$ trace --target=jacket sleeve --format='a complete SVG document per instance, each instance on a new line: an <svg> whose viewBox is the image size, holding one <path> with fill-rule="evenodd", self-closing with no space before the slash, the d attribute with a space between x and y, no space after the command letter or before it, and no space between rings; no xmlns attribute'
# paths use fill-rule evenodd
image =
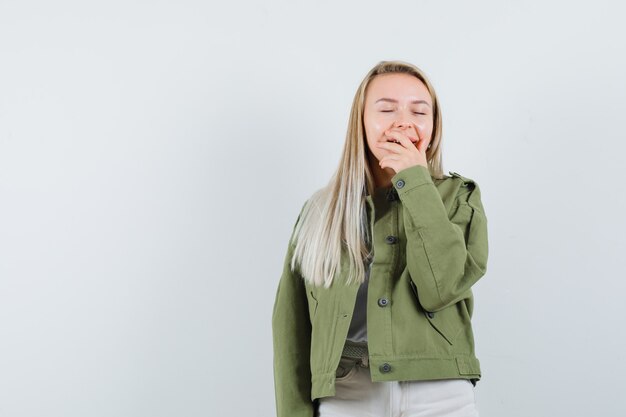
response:
<svg viewBox="0 0 626 417"><path fill-rule="evenodd" d="M405 210L404 220L406 235L407 266L412 280L417 288L418 298L423 308L428 311L436 312L454 304L467 296L466 292L486 273L488 256L488 243L487 220L481 200L480 190L476 181L470 180L459 186L455 199L448 212L427 168L421 165L416 165L397 172L392 178L392 183L397 191Z"/></svg>
<svg viewBox="0 0 626 417"><path fill-rule="evenodd" d="M273 360L275 395L277 417L312 417L314 412L313 403L311 399L311 382L310 359L311 325L308 309L308 302L304 283L297 267L295 272L291 271L290 264L295 244L292 246L293 230L283 265L282 274L278 283L272 316L273 350ZM301 211L296 224L300 220Z"/></svg>

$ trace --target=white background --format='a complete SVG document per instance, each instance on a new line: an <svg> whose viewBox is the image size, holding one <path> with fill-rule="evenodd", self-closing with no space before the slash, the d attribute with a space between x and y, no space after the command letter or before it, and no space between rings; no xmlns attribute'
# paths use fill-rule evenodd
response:
<svg viewBox="0 0 626 417"><path fill-rule="evenodd" d="M475 391L481 417L623 416L626 366L624 281L625 237L624 101L626 97L624 7L618 2L527 1L389 2L252 1L221 3L202 1L0 1L0 417L159 416L274 416L271 311L289 234L304 199L327 182L338 163L353 95L364 74L381 59L399 59L415 63L429 75L442 102L444 169L472 178L480 184L490 232L489 272L474 286L476 351L484 374Z"/></svg>

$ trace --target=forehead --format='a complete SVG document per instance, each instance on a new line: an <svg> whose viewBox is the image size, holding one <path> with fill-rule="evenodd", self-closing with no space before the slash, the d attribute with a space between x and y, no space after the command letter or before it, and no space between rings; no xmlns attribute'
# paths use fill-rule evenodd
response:
<svg viewBox="0 0 626 417"><path fill-rule="evenodd" d="M374 77L370 82L366 90L366 101L373 102L380 98L385 97L400 100L406 100L423 99L431 104L431 98L427 88L423 82L413 75L401 73L395 73L391 74L381 74Z"/></svg>

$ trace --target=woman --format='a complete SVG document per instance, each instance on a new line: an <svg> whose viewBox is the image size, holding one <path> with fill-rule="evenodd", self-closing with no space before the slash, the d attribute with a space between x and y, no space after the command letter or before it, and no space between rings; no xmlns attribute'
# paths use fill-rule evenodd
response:
<svg viewBox="0 0 626 417"><path fill-rule="evenodd" d="M477 182L453 172L443 176L441 164L441 110L433 87L419 67L400 61L382 61L369 71L355 94L340 165L328 184L314 193L304 204L293 229L276 294L272 317L277 417L325 416L478 416L473 388L481 376L480 364L475 355L471 319L473 308L472 286L485 274L488 255L487 222Z"/></svg>

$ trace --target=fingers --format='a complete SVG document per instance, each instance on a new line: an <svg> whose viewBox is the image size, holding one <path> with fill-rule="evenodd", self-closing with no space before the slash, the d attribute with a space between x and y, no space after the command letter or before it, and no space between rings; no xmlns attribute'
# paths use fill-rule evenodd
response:
<svg viewBox="0 0 626 417"><path fill-rule="evenodd" d="M375 146L381 149L385 149L389 151L379 161L379 166L384 169L391 168L396 172L407 167L419 164L427 167L426 156L427 139L420 138L419 129L405 131L400 129L392 128L384 132L387 142L377 142ZM417 138L414 134L417 133Z"/></svg>
<svg viewBox="0 0 626 417"><path fill-rule="evenodd" d="M422 153L426 153L428 145L426 139L421 139L416 145L418 150Z"/></svg>
<svg viewBox="0 0 626 417"><path fill-rule="evenodd" d="M417 129L409 130L401 130L393 128L386 131L386 135L400 141L401 138L406 137L414 146L419 142L420 138L419 134L417 133Z"/></svg>
<svg viewBox="0 0 626 417"><path fill-rule="evenodd" d="M395 130L386 130L386 136L397 142L395 142L390 140L386 142L380 143L377 145L381 148L384 148L397 153L401 152L405 149L411 149L411 146L415 147L419 142L419 138L414 137L402 132Z"/></svg>

